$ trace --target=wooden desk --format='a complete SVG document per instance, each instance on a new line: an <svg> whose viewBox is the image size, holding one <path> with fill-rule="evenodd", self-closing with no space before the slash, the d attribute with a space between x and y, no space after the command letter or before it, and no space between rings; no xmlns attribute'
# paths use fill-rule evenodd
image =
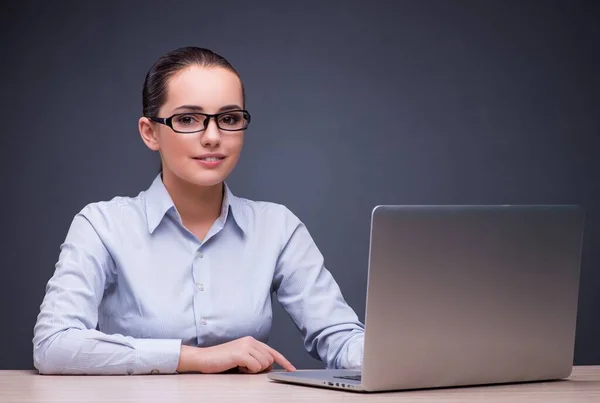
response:
<svg viewBox="0 0 600 403"><path fill-rule="evenodd" d="M483 402L600 402L600 366L575 367L570 380L540 383L440 389L403 392L391 392L372 394L363 394L275 383L267 379L265 374L255 375L234 374L220 375L163 375L131 376L42 376L33 371L0 371L0 403L17 402L69 402L74 403L97 402L188 402L201 403L217 401L242 403L253 402L360 402Z"/></svg>

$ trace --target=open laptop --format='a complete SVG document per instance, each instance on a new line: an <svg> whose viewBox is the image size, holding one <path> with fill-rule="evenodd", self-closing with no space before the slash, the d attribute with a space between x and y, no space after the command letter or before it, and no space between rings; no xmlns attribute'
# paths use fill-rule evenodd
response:
<svg viewBox="0 0 600 403"><path fill-rule="evenodd" d="M522 382L567 378L572 371L584 216L582 209L576 206L378 206L372 211L365 324L365 344L362 370L313 370L269 373L269 378L278 381L363 392Z"/></svg>

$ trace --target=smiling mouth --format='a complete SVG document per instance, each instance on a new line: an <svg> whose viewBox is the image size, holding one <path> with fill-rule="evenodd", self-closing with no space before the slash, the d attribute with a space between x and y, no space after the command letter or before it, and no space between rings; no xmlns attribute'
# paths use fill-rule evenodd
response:
<svg viewBox="0 0 600 403"><path fill-rule="evenodd" d="M224 159L226 157L194 157L194 159L195 159L208 162L216 162Z"/></svg>

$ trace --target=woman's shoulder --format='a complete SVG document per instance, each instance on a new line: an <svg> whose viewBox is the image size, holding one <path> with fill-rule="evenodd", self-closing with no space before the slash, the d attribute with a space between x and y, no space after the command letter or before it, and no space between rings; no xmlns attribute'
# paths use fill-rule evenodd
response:
<svg viewBox="0 0 600 403"><path fill-rule="evenodd" d="M236 196L229 192L230 202L232 207L254 212L258 214L269 214L273 213L280 214L286 214L291 213L290 209L285 205L281 203L273 201L260 200L252 199L244 197Z"/></svg>
<svg viewBox="0 0 600 403"><path fill-rule="evenodd" d="M282 203L272 201L254 200L242 197L234 197L234 201L231 203L233 210L234 216L237 215L256 224L261 224L276 226L286 226L290 225L295 226L301 221L292 210L286 205Z"/></svg>
<svg viewBox="0 0 600 403"><path fill-rule="evenodd" d="M76 215L86 218L94 226L99 225L111 227L117 224L126 225L131 225L136 218L143 218L145 215L144 192L140 192L137 196L115 196L110 199L91 202L85 205Z"/></svg>

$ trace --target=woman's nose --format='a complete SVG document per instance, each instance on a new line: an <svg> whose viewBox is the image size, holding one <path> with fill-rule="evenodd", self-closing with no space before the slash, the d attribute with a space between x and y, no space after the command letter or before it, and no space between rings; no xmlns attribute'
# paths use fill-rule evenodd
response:
<svg viewBox="0 0 600 403"><path fill-rule="evenodd" d="M221 134L216 122L215 119L209 119L206 129L202 132L202 136L201 140L203 145L210 146L217 146L220 142L220 136Z"/></svg>

